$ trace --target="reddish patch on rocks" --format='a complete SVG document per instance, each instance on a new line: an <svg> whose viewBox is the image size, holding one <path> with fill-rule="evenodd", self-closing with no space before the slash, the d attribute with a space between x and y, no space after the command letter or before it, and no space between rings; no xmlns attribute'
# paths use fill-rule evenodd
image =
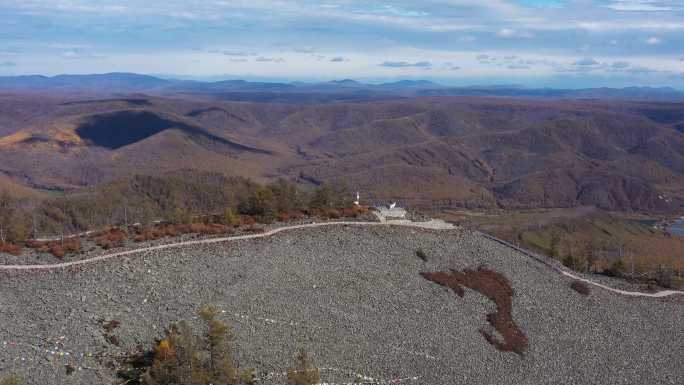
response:
<svg viewBox="0 0 684 385"><path fill-rule="evenodd" d="M517 326L512 317L512 297L514 292L506 278L501 274L495 271L486 269L471 270L443 272L420 273L423 278L449 288L460 297L465 295L464 286L477 291L496 304L497 308L496 312L487 314L487 320L501 336L503 340L483 329L479 331L488 342L500 351L517 353L521 356L528 346L528 340L523 331Z"/></svg>
<svg viewBox="0 0 684 385"><path fill-rule="evenodd" d="M591 292L589 287L586 283L581 281L577 280L573 281L571 285L570 285L572 289L581 294L585 296L588 296Z"/></svg>

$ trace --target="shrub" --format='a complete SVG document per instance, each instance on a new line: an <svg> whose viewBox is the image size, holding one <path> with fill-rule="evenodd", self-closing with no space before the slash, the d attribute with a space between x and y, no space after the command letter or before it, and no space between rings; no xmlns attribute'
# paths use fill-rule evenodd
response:
<svg viewBox="0 0 684 385"><path fill-rule="evenodd" d="M570 287L577 292L587 297L590 293L590 289L588 285L584 282L578 280L574 280L571 284Z"/></svg>
<svg viewBox="0 0 684 385"><path fill-rule="evenodd" d="M111 229L96 237L95 238L96 244L106 250L113 248L119 247L123 246L123 242L127 237L126 232L120 229Z"/></svg>
<svg viewBox="0 0 684 385"><path fill-rule="evenodd" d="M673 269L662 265L659 266L655 275L655 279L658 284L662 287L667 288L672 288L674 280L674 273Z"/></svg>
<svg viewBox="0 0 684 385"><path fill-rule="evenodd" d="M104 322L103 323L103 328L106 333L110 333L121 325L121 322L117 320L110 320L112 321Z"/></svg>
<svg viewBox="0 0 684 385"><path fill-rule="evenodd" d="M80 239L75 237L76 238L66 238L62 241L39 242L34 240L30 240L26 242L26 246L39 252L44 253L49 253L61 260L65 257L66 254L71 253L75 254L81 252L81 244Z"/></svg>
<svg viewBox="0 0 684 385"><path fill-rule="evenodd" d="M237 226L239 223L240 219L238 215L230 208L229 208L224 211L224 212L221 218L221 222L226 225L231 226Z"/></svg>
<svg viewBox="0 0 684 385"><path fill-rule="evenodd" d="M256 186L249 196L243 201L239 203L238 210L239 214L273 217L275 206L275 197L273 191L263 186Z"/></svg>
<svg viewBox="0 0 684 385"><path fill-rule="evenodd" d="M50 253L54 256L60 260L64 258L66 253L63 247L58 243L51 243L49 249Z"/></svg>
<svg viewBox="0 0 684 385"><path fill-rule="evenodd" d="M614 262L613 263L605 272L607 275L617 277L622 277L624 276L627 269L625 264L623 260L622 261L621 259Z"/></svg>
<svg viewBox="0 0 684 385"><path fill-rule="evenodd" d="M139 378L132 378L139 381L144 385L181 384L185 385L204 384L239 385L255 384L253 370L241 370L238 364L233 357L232 350L233 335L229 326L216 319L218 312L212 308L203 308L198 314L204 322L206 329L202 336L195 335L187 322L181 321L168 331L166 337L159 342L154 349L152 361Z"/></svg>
<svg viewBox="0 0 684 385"><path fill-rule="evenodd" d="M11 254L16 256L21 255L22 251L22 247L18 245L12 244L14 243L4 242L0 241L0 252Z"/></svg>
<svg viewBox="0 0 684 385"><path fill-rule="evenodd" d="M563 265L571 269L576 270L583 270L583 266L584 264L581 258L578 257L573 255L574 254L569 254L564 257L562 261Z"/></svg>
<svg viewBox="0 0 684 385"><path fill-rule="evenodd" d="M324 217L326 217L332 219L339 219L341 216L341 214L339 210L335 209L325 209L324 212Z"/></svg>
<svg viewBox="0 0 684 385"><path fill-rule="evenodd" d="M320 372L318 368L316 368L306 352L302 348L296 357L294 367L287 370L288 385L311 385L320 383Z"/></svg>
<svg viewBox="0 0 684 385"><path fill-rule="evenodd" d="M26 242L26 246L37 251L37 252L41 252L45 253L49 252L49 244L45 242L39 242L34 240L30 240Z"/></svg>
<svg viewBox="0 0 684 385"><path fill-rule="evenodd" d="M239 222L241 225L250 226L255 224L256 222L255 218L249 215L244 215L240 216L240 222Z"/></svg>
<svg viewBox="0 0 684 385"><path fill-rule="evenodd" d="M79 253L81 250L81 244L80 239L76 238L70 238L64 240L63 245L64 251L67 253Z"/></svg>
<svg viewBox="0 0 684 385"><path fill-rule="evenodd" d="M264 233L265 231L263 228L251 226L244 229L242 230L246 233L250 233L255 234Z"/></svg>
<svg viewBox="0 0 684 385"><path fill-rule="evenodd" d="M0 385L25 385L25 383L18 377L14 375L10 375L5 377L0 380Z"/></svg>
<svg viewBox="0 0 684 385"><path fill-rule="evenodd" d="M323 217L325 213L325 212L323 209L319 208L310 208L305 210L306 214L311 217Z"/></svg>
<svg viewBox="0 0 684 385"><path fill-rule="evenodd" d="M292 210L290 211L284 212L280 212L276 217L277 220L282 222L286 222L294 220L300 220L305 218L306 214L303 212L299 210Z"/></svg>
<svg viewBox="0 0 684 385"><path fill-rule="evenodd" d="M342 217L349 218L355 218L359 216L359 213L358 206L355 206L347 208L342 208L340 211Z"/></svg>
<svg viewBox="0 0 684 385"><path fill-rule="evenodd" d="M293 210L289 212L288 213L288 214L291 220L297 220L304 219L306 216L307 215L303 212L299 210Z"/></svg>

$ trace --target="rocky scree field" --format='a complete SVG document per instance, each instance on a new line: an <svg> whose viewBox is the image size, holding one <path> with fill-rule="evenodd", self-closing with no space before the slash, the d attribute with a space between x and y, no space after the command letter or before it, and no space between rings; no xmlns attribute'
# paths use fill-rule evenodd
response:
<svg viewBox="0 0 684 385"><path fill-rule="evenodd" d="M165 250L91 265L80 270L8 275L0 277L0 377L14 371L31 385L74 384L117 384L118 357L141 348L150 348L170 324L185 319L197 324L196 311L207 303L223 311L219 317L234 327L237 357L243 366L254 367L265 384L284 384L287 379L277 374L287 370L300 346L310 352L326 383L354 382L386 382L399 378L410 384L541 384L562 383L585 384L680 384L684 382L684 327L684 301L675 297L666 299L628 298L593 287L588 297L571 289L572 280L556 275L548 267L468 230L431 231L393 227L337 226L285 232L269 238ZM496 349L502 339L494 314L504 314L510 300L509 315L498 320L513 323L525 343L510 351ZM496 287L511 289L499 302L488 299L493 290L463 271L492 271L487 274ZM458 289L441 285L420 275L432 272L452 273L463 286ZM67 363L77 369L67 375Z"/></svg>

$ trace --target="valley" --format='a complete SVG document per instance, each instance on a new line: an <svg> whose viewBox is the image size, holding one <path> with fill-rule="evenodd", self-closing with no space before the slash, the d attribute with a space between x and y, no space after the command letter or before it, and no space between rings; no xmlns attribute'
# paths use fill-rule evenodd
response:
<svg viewBox="0 0 684 385"><path fill-rule="evenodd" d="M684 207L684 134L678 128L684 121L681 103L662 103L572 100L568 101L447 97L365 102L304 105L290 104L211 101L173 97L82 98L32 95L30 101L41 106L41 112L10 107L2 114L4 137L0 138L0 173L16 183L41 189L74 189L101 184L137 174L156 174L183 169L196 169L265 181L283 177L311 185L343 179L352 190L359 190L369 199L395 199L417 207L508 209L572 207L592 205L605 210L676 213ZM3 95L4 100L24 100L27 96Z"/></svg>

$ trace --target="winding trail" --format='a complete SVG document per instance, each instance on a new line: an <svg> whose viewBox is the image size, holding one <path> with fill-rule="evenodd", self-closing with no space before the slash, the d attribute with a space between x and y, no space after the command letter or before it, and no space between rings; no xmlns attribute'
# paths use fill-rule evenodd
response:
<svg viewBox="0 0 684 385"><path fill-rule="evenodd" d="M105 261L112 259L161 250L196 245L210 244L255 239L267 237L286 231L343 225L372 227L379 226L399 226L435 230L442 230L455 229L456 227L441 221L421 222L413 222L406 220L388 220L380 222L369 222L347 221L312 223L276 228L262 233L180 242L147 247L102 255L87 259L53 264L33 265L0 265L0 272L25 272L58 270ZM571 273L528 251L485 233L479 233L487 238L513 249L546 265L559 274L572 278L617 294L635 297L661 298L676 295L684 295L684 291L669 290L652 293L646 293L617 289L583 278Z"/></svg>

